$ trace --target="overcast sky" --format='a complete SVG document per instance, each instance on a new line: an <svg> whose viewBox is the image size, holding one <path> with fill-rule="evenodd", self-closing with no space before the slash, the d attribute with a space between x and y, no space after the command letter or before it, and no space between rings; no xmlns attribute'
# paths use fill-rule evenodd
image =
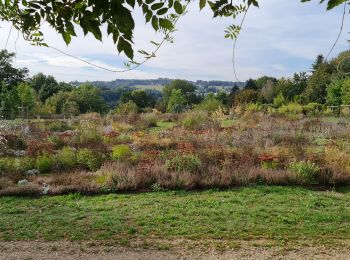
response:
<svg viewBox="0 0 350 260"><path fill-rule="evenodd" d="M9 52L17 50L16 66L29 68L31 75L41 72L55 76L59 81L112 80L118 78L129 78L146 79L162 77L195 80L224 80L235 81L232 68L232 51L233 41L224 39L224 28L231 23L232 19L213 19L210 10L199 11L198 5L195 1L189 8L189 13L178 22L174 43L164 45L155 58L137 70L126 73L118 74L100 70L44 47L34 47L19 37L17 41L17 32L13 31L9 40L8 47ZM340 27L342 11L341 7L328 12L325 11L326 5L319 5L317 1L301 4L299 0L261 0L259 9L253 8L248 12L245 24L238 40L236 52L236 68L239 79L243 81L251 77L256 78L263 75L270 75L278 77L291 75L295 72L308 71L317 54L327 54L336 38ZM84 59L109 68L122 68L125 57L117 55L117 51L110 38L105 37L102 43L95 40L90 36L85 37L79 31L79 37L73 39L70 46L66 47L61 37L56 35L50 28L44 28L46 42L51 45ZM148 25L144 25L144 18L137 11L135 15L136 23L135 38L136 48L145 49L151 49L150 40L156 40L160 37ZM345 20L344 31L334 51L332 56L348 48L349 31L349 16ZM6 39L9 31L9 25L2 23L0 30L0 46L5 46Z"/></svg>

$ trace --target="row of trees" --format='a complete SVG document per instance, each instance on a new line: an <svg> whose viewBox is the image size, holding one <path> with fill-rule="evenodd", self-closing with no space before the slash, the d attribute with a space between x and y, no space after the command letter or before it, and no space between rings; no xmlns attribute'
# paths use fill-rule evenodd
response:
<svg viewBox="0 0 350 260"><path fill-rule="evenodd" d="M57 82L54 77L40 73L32 77L28 77L28 70L15 68L11 65L14 54L4 51L0 51L0 107L2 115L18 113L18 107L25 107L33 114L58 114L77 115L81 113L94 112L106 113L111 107L115 105L114 101L118 100L118 109L122 111L129 108L138 111L144 111L151 108L164 112L180 112L189 108L195 108L211 111L224 106L230 107L246 103L262 103L271 104L278 107L290 102L302 104L315 103L333 105L350 105L350 78L347 73L350 69L350 51L344 52L331 61L326 61L321 54L316 59L309 72L296 73L290 78L283 78L277 79L273 77L265 76L255 79L249 79L243 88L237 85L233 86L230 93L221 92L205 95L201 94L193 83L183 80L174 80L164 86L162 93L126 88L119 88L118 92L112 93L110 89L98 88L88 84L83 84L78 87L62 82ZM112 96L111 94L115 94L114 100L109 100Z"/></svg>
<svg viewBox="0 0 350 260"><path fill-rule="evenodd" d="M249 103L264 103L273 104L277 106L287 102L293 102L301 104L316 103L330 105L350 104L350 85L348 72L350 63L350 50L342 53L337 57L330 61L326 61L322 55L318 55L309 72L304 72L296 73L290 78L284 78L278 79L266 76L256 79L258 80L249 79L242 90L236 89L233 94L234 104Z"/></svg>
<svg viewBox="0 0 350 260"><path fill-rule="evenodd" d="M98 89L90 85L82 85L77 88L69 84L62 82L57 82L54 77L45 75L41 73L29 78L27 68L15 68L11 65L15 55L4 50L0 52L0 108L1 116L9 118L17 115L23 107L31 114L71 114L75 115L80 113L93 112L103 112L107 111L107 106L100 94Z"/></svg>

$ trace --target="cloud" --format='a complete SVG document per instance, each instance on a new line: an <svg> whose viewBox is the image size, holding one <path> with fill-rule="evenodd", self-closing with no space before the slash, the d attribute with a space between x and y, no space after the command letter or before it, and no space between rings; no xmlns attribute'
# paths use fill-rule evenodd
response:
<svg viewBox="0 0 350 260"><path fill-rule="evenodd" d="M159 77L182 78L194 80L198 79L235 80L232 68L232 42L224 38L224 28L232 22L230 19L213 19L210 10L204 10L200 13L196 1L190 5L189 13L178 22L174 44L167 43L161 48L156 58L150 61L135 71L120 74L112 73L97 69L44 47L35 47L21 39L16 42L17 34L13 33L9 42L9 51L17 51L16 66L27 66L32 73L42 72L54 75L57 79L66 81L77 80L111 80L117 78L154 78ZM302 5L299 1L281 0L260 1L260 9L252 8L249 12L241 34L238 39L236 54L236 68L240 81L264 75L270 75L278 77L289 76L294 72L308 70L315 57L321 53L326 54L336 38L342 12L341 8L329 12L325 12L325 5L319 5L315 0ZM64 51L96 64L113 69L123 68L124 58L117 55L117 51L111 39L107 38L102 42L97 41L91 36L84 37L82 33L78 32L79 38L74 38L68 48L63 41L50 27L44 27L44 33L48 43ZM149 50L155 47L148 41L153 40L159 41L162 36L153 31L150 25L145 25L144 19L139 11L135 11L136 28L135 33L136 48ZM346 41L347 34L343 34L332 56L348 48ZM9 27L4 24L0 36L0 44L5 44ZM349 32L348 24L345 24L344 32Z"/></svg>

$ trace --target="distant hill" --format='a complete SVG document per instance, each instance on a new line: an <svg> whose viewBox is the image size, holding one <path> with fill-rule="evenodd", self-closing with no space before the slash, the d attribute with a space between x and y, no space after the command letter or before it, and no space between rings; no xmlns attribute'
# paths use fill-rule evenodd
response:
<svg viewBox="0 0 350 260"><path fill-rule="evenodd" d="M162 78L156 79L147 79L143 80L135 79L118 79L111 81L91 81L81 82L75 81L70 83L75 86L83 84L88 83L97 87L101 89L100 93L101 97L105 100L109 107L113 108L118 102L123 93L137 89L141 89L146 91L157 99L161 98L164 85L168 84L174 79ZM189 81L197 86L197 94L206 96L209 93L215 93L219 91L223 91L229 93L234 85L241 87L245 86L243 82L219 81L208 81L198 80L196 81Z"/></svg>
<svg viewBox="0 0 350 260"><path fill-rule="evenodd" d="M74 85L78 86L84 83L89 83L97 87L113 89L120 88L133 88L148 89L157 90L161 91L163 86L170 83L174 79L162 78L156 79L147 79L143 80L135 79L118 79L111 81L94 81L80 82L76 81L71 83ZM235 84L241 87L245 86L243 82L221 81L208 81L199 80L195 81L189 81L195 84L200 89L204 89L210 92L215 92L219 90L228 91L232 88Z"/></svg>

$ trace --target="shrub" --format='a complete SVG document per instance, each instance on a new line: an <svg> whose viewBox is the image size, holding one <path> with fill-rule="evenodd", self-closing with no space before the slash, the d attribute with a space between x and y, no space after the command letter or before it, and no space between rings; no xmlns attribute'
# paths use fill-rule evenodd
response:
<svg viewBox="0 0 350 260"><path fill-rule="evenodd" d="M142 114L140 117L139 125L143 128L157 127L157 119L156 115L151 113L146 113L148 114Z"/></svg>
<svg viewBox="0 0 350 260"><path fill-rule="evenodd" d="M77 156L77 163L83 167L87 169L92 171L96 170L101 167L102 161L102 160L99 155L95 154L92 150L88 149L85 148L78 151Z"/></svg>
<svg viewBox="0 0 350 260"><path fill-rule="evenodd" d="M43 154L38 156L36 159L35 165L38 170L42 173L46 173L51 172L54 166L54 160L50 154L46 153Z"/></svg>
<svg viewBox="0 0 350 260"><path fill-rule="evenodd" d="M130 135L124 134L122 134L118 136L117 139L118 143L123 143L121 144L125 143L128 143L132 141L132 137Z"/></svg>
<svg viewBox="0 0 350 260"><path fill-rule="evenodd" d="M253 113L262 112L264 111L264 109L262 105L257 103L248 103L245 107L245 111L249 113Z"/></svg>
<svg viewBox="0 0 350 260"><path fill-rule="evenodd" d="M283 105L278 108L278 113L283 114L297 115L302 113L303 112L303 108L300 104L296 103L289 103L285 105Z"/></svg>
<svg viewBox="0 0 350 260"><path fill-rule="evenodd" d="M47 130L57 132L61 132L69 130L73 130L72 129L66 122L62 121L54 121L50 123L47 126Z"/></svg>
<svg viewBox="0 0 350 260"><path fill-rule="evenodd" d="M211 113L219 109L219 108L224 106L222 102L221 101L216 99L213 96L212 98L208 98L204 100L199 104L196 107L196 109L209 112L210 113Z"/></svg>
<svg viewBox="0 0 350 260"><path fill-rule="evenodd" d="M303 107L303 111L306 115L313 116L318 116L322 113L324 109L322 105L323 104L315 103L310 103L304 106Z"/></svg>
<svg viewBox="0 0 350 260"><path fill-rule="evenodd" d="M115 110L115 113L121 115L128 115L133 113L137 113L138 112L138 108L136 104L132 101L127 101L129 102L123 103L118 104L118 105Z"/></svg>
<svg viewBox="0 0 350 260"><path fill-rule="evenodd" d="M130 147L128 145L122 144L120 145L113 146L112 151L112 158L116 161L121 161L129 159L132 155L132 151Z"/></svg>
<svg viewBox="0 0 350 260"><path fill-rule="evenodd" d="M58 166L63 169L67 170L73 168L76 164L76 154L74 150L72 148L68 147L65 147L57 153L56 158Z"/></svg>
<svg viewBox="0 0 350 260"><path fill-rule="evenodd" d="M181 121L182 125L188 130L201 130L211 128L218 128L220 127L220 123L216 120L209 117L208 113L201 111L194 111L186 113L185 113Z"/></svg>
<svg viewBox="0 0 350 260"><path fill-rule="evenodd" d="M300 177L302 181L311 184L315 182L318 174L320 173L320 170L318 166L308 161L301 161L299 162L294 162L289 165L289 169L298 174L298 177Z"/></svg>
<svg viewBox="0 0 350 260"><path fill-rule="evenodd" d="M179 172L197 172L202 164L201 161L197 156L193 155L177 155L172 158L173 159L166 160L166 167L170 170L176 171Z"/></svg>

